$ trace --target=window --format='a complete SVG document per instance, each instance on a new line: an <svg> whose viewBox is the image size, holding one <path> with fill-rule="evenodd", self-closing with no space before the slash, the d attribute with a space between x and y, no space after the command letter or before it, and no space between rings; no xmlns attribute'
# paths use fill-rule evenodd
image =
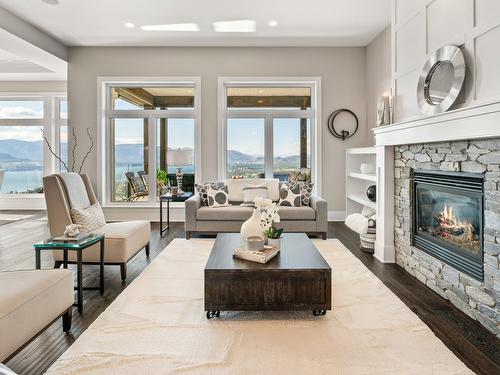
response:
<svg viewBox="0 0 500 375"><path fill-rule="evenodd" d="M194 192L195 160L194 161L195 138L195 120L191 118L159 118L156 123L157 125L157 170L166 172L167 181L161 180L165 178L161 174L158 176L160 188L157 189L158 195L162 193L162 188L169 184L176 185L176 174L179 170L183 175L182 186L182 190L188 192Z"/></svg>
<svg viewBox="0 0 500 375"><path fill-rule="evenodd" d="M38 127L34 126L0 126L0 170L4 172L3 180L0 191L1 193L12 194L40 193L42 189L42 181L44 165L43 160L43 144L42 133Z"/></svg>
<svg viewBox="0 0 500 375"><path fill-rule="evenodd" d="M219 153L219 179L236 177L253 178L277 178L282 181L287 181L291 173L307 167L311 172L312 179L318 186L320 169L315 163L318 159L316 155L320 148L319 135L316 124L318 113L318 95L319 79L292 79L284 81L280 79L263 80L219 78L220 104L219 137L222 147Z"/></svg>
<svg viewBox="0 0 500 375"><path fill-rule="evenodd" d="M17 93L0 97L0 193L21 197L27 194L31 195L42 193L42 177L47 174L57 172L56 160L49 152L45 153L42 129L57 154L62 152L63 126L67 126L67 120L62 120L58 117L52 119L50 114L58 111L58 103L64 99L53 94L45 93L32 93L26 94Z"/></svg>
<svg viewBox="0 0 500 375"><path fill-rule="evenodd" d="M305 168L311 168L311 132L310 119L306 118L273 118L273 177L281 180L286 181L291 172Z"/></svg>
<svg viewBox="0 0 500 375"><path fill-rule="evenodd" d="M194 191L197 154L196 145L199 138L197 134L200 115L200 107L198 102L199 78L186 79L158 82L133 82L121 83L117 81L102 81L106 107L105 131L106 153L103 177L106 183L99 188L107 205L121 204L154 206L160 194L166 193L170 186L177 186L177 174L182 173L182 191Z"/></svg>
<svg viewBox="0 0 500 375"><path fill-rule="evenodd" d="M252 178L263 178L265 173L264 159L265 149L265 119L261 118L227 118L227 178L235 177Z"/></svg>
<svg viewBox="0 0 500 375"><path fill-rule="evenodd" d="M143 201L148 199L147 188L146 190L147 183L143 176L149 174L148 157L148 146L147 119L141 118L117 118L111 120L112 134L112 160L114 160L114 167L112 171L114 183L112 201Z"/></svg>

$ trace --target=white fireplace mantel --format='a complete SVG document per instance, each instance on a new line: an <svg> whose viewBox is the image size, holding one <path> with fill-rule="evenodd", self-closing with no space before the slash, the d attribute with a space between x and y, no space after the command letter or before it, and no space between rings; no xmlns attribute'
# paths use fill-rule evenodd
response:
<svg viewBox="0 0 500 375"><path fill-rule="evenodd" d="M429 117L410 120L380 127L374 129L375 139L375 145L377 149L377 234L374 257L385 263L395 263L394 238L394 146L400 145L491 138L500 137L500 102L494 102L470 107L462 108Z"/></svg>
<svg viewBox="0 0 500 375"><path fill-rule="evenodd" d="M374 129L375 139L376 146L390 146L394 145L463 140L498 137L500 136L500 102L495 102L472 107L462 108L436 115L397 123L379 127Z"/></svg>

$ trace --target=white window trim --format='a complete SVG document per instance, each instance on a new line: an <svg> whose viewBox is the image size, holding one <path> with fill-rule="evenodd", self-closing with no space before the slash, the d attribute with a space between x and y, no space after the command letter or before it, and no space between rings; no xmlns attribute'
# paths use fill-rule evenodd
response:
<svg viewBox="0 0 500 375"><path fill-rule="evenodd" d="M322 143L321 114L321 77L218 77L218 180L227 180L226 160L227 156L227 117L253 117L264 118L267 124L274 118L296 117L299 113L311 119L311 157L312 179L315 184L314 191L321 196L322 190L322 167L321 163ZM227 109L226 87L243 85L247 87L272 87L279 86L284 87L288 86L293 87L311 87L311 110L305 110L261 108L249 109L241 108ZM265 154L272 152L273 138L271 126L265 126L266 145ZM268 158L264 169L268 173L273 170L272 161Z"/></svg>
<svg viewBox="0 0 500 375"><path fill-rule="evenodd" d="M66 92L0 92L0 100L24 101L35 100L43 100L43 119L0 119L0 126L24 126L43 127L46 136L57 154L60 155L60 134L59 127L63 125L67 126L67 119L59 119L59 104L61 100L67 100L67 96ZM45 209L44 194L6 194L0 193L0 206L4 209ZM59 163L55 157L51 154L44 141L43 150L43 176L59 172Z"/></svg>
<svg viewBox="0 0 500 375"><path fill-rule="evenodd" d="M98 126L97 133L97 197L104 207L128 207L132 208L157 207L156 194L156 188L149 190L148 201L139 203L121 202L112 202L111 197L111 174L106 172L110 167L111 161L110 148L106 147L110 139L110 127L108 121L110 116L117 118L148 118L148 141L150 145L156 145L156 127L154 119L159 118L176 118L187 117L195 119L195 182L200 181L201 171L201 99L201 77L197 76L189 77L116 77L97 77L97 122ZM141 87L152 84L156 87L184 87L194 87L194 109L147 110L109 110L111 96L109 95L111 87L123 85ZM149 153L149 161L150 170L156 171L157 167L155 153ZM149 174L149 186L156 186L156 172Z"/></svg>

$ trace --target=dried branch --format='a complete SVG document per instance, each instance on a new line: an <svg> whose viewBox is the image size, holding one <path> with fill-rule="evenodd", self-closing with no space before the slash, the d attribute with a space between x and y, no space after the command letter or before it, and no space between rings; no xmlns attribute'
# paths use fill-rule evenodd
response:
<svg viewBox="0 0 500 375"><path fill-rule="evenodd" d="M87 134L91 143L89 150L87 152L83 158L78 173L80 174L84 165L84 164L87 159L93 148L94 144L93 140L91 136L90 130L91 129L87 128Z"/></svg>
<svg viewBox="0 0 500 375"><path fill-rule="evenodd" d="M69 171L67 164L61 159L61 157L56 154L52 148L49 141L46 136L43 128L39 129L42 131L42 136L51 154L65 167L66 171Z"/></svg>
<svg viewBox="0 0 500 375"><path fill-rule="evenodd" d="M75 170L76 155L77 141L76 135L75 128L72 128L72 134L74 139L74 143L72 151L72 162L71 171L74 172Z"/></svg>

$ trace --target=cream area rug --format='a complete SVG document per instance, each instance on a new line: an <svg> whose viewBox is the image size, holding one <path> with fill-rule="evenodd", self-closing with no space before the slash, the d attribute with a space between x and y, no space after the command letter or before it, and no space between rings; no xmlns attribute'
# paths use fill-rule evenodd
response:
<svg viewBox="0 0 500 375"><path fill-rule="evenodd" d="M357 259L337 240L315 240L315 244L332 268L333 282L333 309L324 316L314 317L311 312L222 312L220 318L207 320L203 305L203 271L214 240L189 240L175 239L74 343L49 370L48 374L258 374L385 374L444 375L472 373L431 331L418 317L414 314Z"/></svg>

